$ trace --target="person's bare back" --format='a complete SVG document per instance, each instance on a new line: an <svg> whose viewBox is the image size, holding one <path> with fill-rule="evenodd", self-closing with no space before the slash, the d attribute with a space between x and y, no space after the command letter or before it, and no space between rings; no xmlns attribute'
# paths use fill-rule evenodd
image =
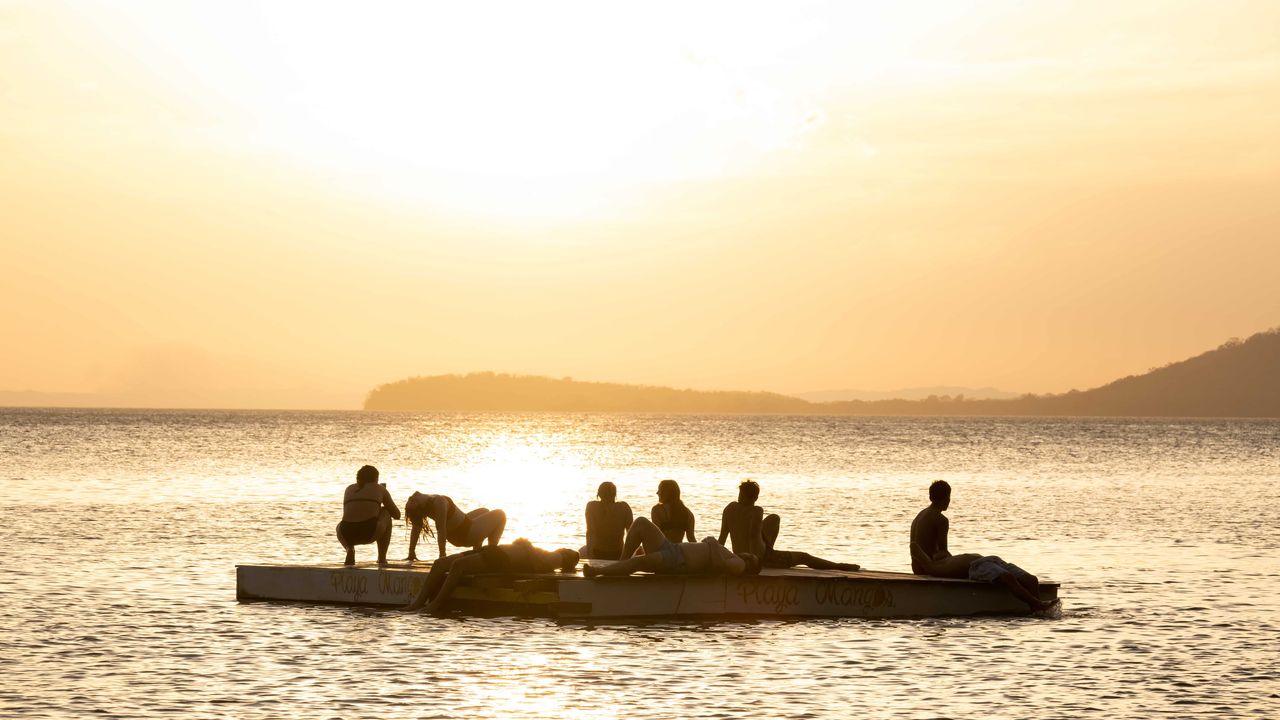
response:
<svg viewBox="0 0 1280 720"><path fill-rule="evenodd" d="M734 553L748 552L762 558L765 553L765 545L762 534L763 509L758 506L735 501L728 504L723 511L720 538L721 544L726 538L726 534Z"/></svg>
<svg viewBox="0 0 1280 720"><path fill-rule="evenodd" d="M967 578L970 563L982 556L974 554L954 556L948 551L947 542L949 522L943 512L950 504L950 486L939 480L930 487L930 505L919 512L911 524L909 548L913 573L938 577Z"/></svg>

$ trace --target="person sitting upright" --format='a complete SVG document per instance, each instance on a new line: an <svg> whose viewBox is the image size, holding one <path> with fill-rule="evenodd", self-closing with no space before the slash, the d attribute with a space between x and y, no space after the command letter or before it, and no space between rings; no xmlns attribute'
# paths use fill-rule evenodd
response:
<svg viewBox="0 0 1280 720"><path fill-rule="evenodd" d="M756 503L760 490L759 485L751 480L746 480L739 484L737 501L728 503L723 511L718 542L723 546L727 537L730 541L734 553L749 552L763 559L766 549L762 531L763 511ZM770 518L777 518L771 514Z"/></svg>
<svg viewBox="0 0 1280 720"><path fill-rule="evenodd" d="M405 517L410 526L410 541L407 561L417 561L416 548L420 536L436 535L440 559L445 557L446 542L459 547L477 548L487 540L490 546L497 545L504 531L507 519L504 510L481 508L465 513L461 511L450 497L414 492L406 502Z"/></svg>
<svg viewBox="0 0 1280 720"><path fill-rule="evenodd" d="M780 569L802 566L826 570L857 571L861 568L856 564L831 561L800 551L789 551L775 550L774 546L780 531L780 517L776 514L763 515L763 509L755 504L759 494L759 485L748 479L739 485L739 501L729 503L724 510L719 541L723 545L727 535L731 541L734 552L749 552L760 557L762 567Z"/></svg>
<svg viewBox="0 0 1280 720"><path fill-rule="evenodd" d="M938 479L929 486L930 505L919 512L911 524L910 541L910 553L913 573L937 577L965 579L1002 585L1034 611L1044 611L1058 602L1046 602L1039 600L1039 579L1015 565L1004 561L1000 557L975 554L952 555L946 546L950 520L942 513L948 509L951 496L951 486L946 482Z"/></svg>
<svg viewBox="0 0 1280 720"><path fill-rule="evenodd" d="M400 511L384 485L378 483L379 471L371 465L365 465L358 470L355 483L348 486L344 492L343 517L336 529L337 537L346 551L344 564L353 566L355 562L354 546L377 542L377 563L384 566L387 562L386 555L390 541L392 520L401 518Z"/></svg>
<svg viewBox="0 0 1280 720"><path fill-rule="evenodd" d="M666 479L659 482L657 494L659 501L651 510L651 521L660 528L664 536L672 542L678 543L686 538L690 542L694 541L695 520L693 514L680 499L680 488L676 480Z"/></svg>
<svg viewBox="0 0 1280 720"><path fill-rule="evenodd" d="M630 526L633 519L631 507L626 503L616 501L616 486L611 482L605 481L598 486L597 499L587 503L585 514L586 518L586 544L581 551L582 557L616 560L620 560L626 531Z"/></svg>
<svg viewBox="0 0 1280 720"><path fill-rule="evenodd" d="M750 553L735 554L717 542L714 537L707 537L701 542L676 543L667 538L659 527L647 518L635 518L627 534L622 553L623 560L599 568L589 565L583 567L583 574L587 577L628 575L640 571L664 574L715 575L754 575L760 572L760 560ZM634 555L641 546L644 550L644 555Z"/></svg>

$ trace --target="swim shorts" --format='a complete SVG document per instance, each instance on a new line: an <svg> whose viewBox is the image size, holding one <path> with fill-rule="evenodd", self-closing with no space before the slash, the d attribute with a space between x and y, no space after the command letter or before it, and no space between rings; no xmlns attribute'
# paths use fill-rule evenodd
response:
<svg viewBox="0 0 1280 720"><path fill-rule="evenodd" d="M971 563L968 572L969 579L974 581L994 583L1003 575L1009 574L1018 579L1025 579L1033 577L1021 568L1011 563L1007 563L997 556L984 556Z"/></svg>
<svg viewBox="0 0 1280 720"><path fill-rule="evenodd" d="M665 540L659 551L662 558L662 565L655 571L664 574L683 574L687 573L687 564L682 549L678 544L674 543L669 540Z"/></svg>
<svg viewBox="0 0 1280 720"><path fill-rule="evenodd" d="M373 518L362 521L342 521L339 526L343 539L350 545L360 545L374 542L377 528L378 516Z"/></svg>

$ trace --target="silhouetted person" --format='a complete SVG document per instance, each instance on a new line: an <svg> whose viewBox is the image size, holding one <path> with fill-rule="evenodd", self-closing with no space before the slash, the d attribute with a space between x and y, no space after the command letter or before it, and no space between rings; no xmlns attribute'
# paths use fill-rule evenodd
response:
<svg viewBox="0 0 1280 720"><path fill-rule="evenodd" d="M664 536L672 542L680 542L686 538L690 542L694 541L695 520L693 514L683 503L680 498L680 488L675 480L667 479L659 482L657 494L659 502L651 510L651 521L660 528Z"/></svg>
<svg viewBox="0 0 1280 720"><path fill-rule="evenodd" d="M377 561L381 566L387 563L386 555L390 540L392 521L401 517L400 512L384 485L378 483L379 473L375 467L366 464L357 471L356 482L345 489L343 505L343 517L336 529L337 538L346 550L345 565L355 564L354 546L376 542L378 552Z"/></svg>
<svg viewBox="0 0 1280 720"><path fill-rule="evenodd" d="M716 575L753 575L759 573L760 563L757 557L748 553L734 554L711 537L707 537L701 542L674 543L649 519L641 517L636 519L628 530L623 550L623 560L599 568L588 565L584 567L583 574L588 577L629 575L641 571L663 574ZM644 555L634 555L641 546L644 550Z"/></svg>
<svg viewBox="0 0 1280 720"><path fill-rule="evenodd" d="M763 510L755 504L760 492L759 485L753 481L747 480L739 484L738 501L728 503L723 511L718 542L723 546L727 537L735 553L748 552L763 558L766 549L762 532ZM771 515L775 520L778 516Z"/></svg>
<svg viewBox="0 0 1280 720"><path fill-rule="evenodd" d="M512 574L527 574L546 573L557 569L564 573L575 572L579 559L579 553L571 549L549 551L534 547L527 539L521 538L510 544L492 545L442 558L433 563L424 586L406 609L417 609L426 605L428 612L437 613L441 611L459 583L468 576L491 573Z"/></svg>
<svg viewBox="0 0 1280 720"><path fill-rule="evenodd" d="M727 535L735 553L748 552L761 558L762 567L781 569L803 566L827 570L857 571L861 568L857 564L836 562L817 557L805 552L775 550L774 545L780 531L780 517L776 514L763 515L763 509L756 505L760 490L757 483L748 479L740 484L738 500L727 505L723 513L719 542L723 545Z"/></svg>
<svg viewBox="0 0 1280 720"><path fill-rule="evenodd" d="M1038 593L1038 579L1020 568L995 556L983 556L979 554L952 555L946 547L950 521L942 513L949 507L951 488L947 482L939 480L929 486L930 505L918 513L911 526L910 551L913 572L921 575L974 580L1002 585L1037 612L1057 604L1040 601Z"/></svg>
<svg viewBox="0 0 1280 720"><path fill-rule="evenodd" d="M487 540L490 546L497 545L505 529L506 519L505 512L499 509L491 510L482 507L464 514L449 496L414 492L406 502L405 517L411 527L408 561L417 561L416 546L421 535L435 535L438 543L439 558L445 558L446 543L465 548L477 548Z"/></svg>
<svg viewBox="0 0 1280 720"><path fill-rule="evenodd" d="M616 502L616 486L611 482L605 481L598 486L597 500L588 502L585 512L586 520L586 543L581 550L582 557L616 560L620 559L624 542L625 533L632 523L633 515L630 506L625 502Z"/></svg>

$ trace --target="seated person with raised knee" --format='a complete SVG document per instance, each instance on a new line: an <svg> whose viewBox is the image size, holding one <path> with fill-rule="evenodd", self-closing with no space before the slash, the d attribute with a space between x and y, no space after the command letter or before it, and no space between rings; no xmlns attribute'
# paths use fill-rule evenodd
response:
<svg viewBox="0 0 1280 720"><path fill-rule="evenodd" d="M728 503L723 511L718 542L723 546L728 538L733 551L748 553L761 557L765 555L765 545L762 532L763 510L755 504L760 492L759 484L751 480L746 480L739 484L737 501Z"/></svg>
<svg viewBox="0 0 1280 720"><path fill-rule="evenodd" d="M800 551L775 550L774 546L780 531L780 517L776 514L763 515L763 509L755 504L759 494L759 485L753 481L747 480L740 484L738 501L729 503L724 510L719 541L723 545L727 534L735 552L749 552L760 557L762 568L785 569L800 566L826 570L857 571L861 568L856 564L831 561Z"/></svg>
<svg viewBox="0 0 1280 720"><path fill-rule="evenodd" d="M912 522L909 547L913 573L922 575L971 580L1002 585L1035 611L1045 610L1057 603L1040 601L1038 578L996 556L984 556L976 553L952 555L946 546L950 520L942 513L948 509L951 497L951 487L947 482L940 480L932 483L929 488L930 505L919 512Z"/></svg>
<svg viewBox="0 0 1280 720"><path fill-rule="evenodd" d="M375 467L366 464L358 470L355 483L348 486L344 492L343 517L336 529L337 537L346 551L345 565L355 564L355 546L377 542L377 561L381 566L387 563L386 555L391 535L392 520L401 518L400 511L383 484L378 483L379 473Z"/></svg>
<svg viewBox="0 0 1280 720"><path fill-rule="evenodd" d="M599 568L587 565L582 572L588 577L629 575L641 571L663 574L716 575L754 575L760 572L760 560L750 553L733 553L709 536L701 542L674 542L668 539L660 528L647 518L636 518L627 533L622 554L623 560ZM644 555L634 555L642 546Z"/></svg>

